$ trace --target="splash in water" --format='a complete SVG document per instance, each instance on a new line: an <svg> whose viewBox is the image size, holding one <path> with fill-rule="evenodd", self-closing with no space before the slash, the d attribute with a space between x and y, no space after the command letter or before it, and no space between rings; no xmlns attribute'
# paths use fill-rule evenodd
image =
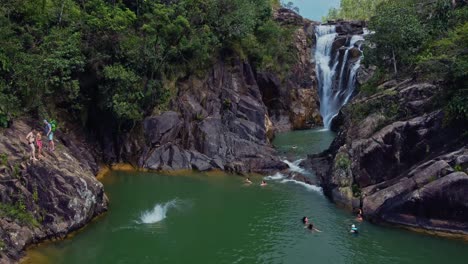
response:
<svg viewBox="0 0 468 264"><path fill-rule="evenodd" d="M289 170L293 172L297 172L303 174L307 174L307 171L299 166L299 165L303 160L304 159L300 159L293 162L288 161L290 160L283 160L283 162L287 164L289 166Z"/></svg>
<svg viewBox="0 0 468 264"><path fill-rule="evenodd" d="M172 208L176 207L178 203L178 199L175 199L170 201L163 204L156 204L153 209L145 211L141 214L138 222L144 224L151 224L159 222L163 220L167 217L167 213L170 208Z"/></svg>

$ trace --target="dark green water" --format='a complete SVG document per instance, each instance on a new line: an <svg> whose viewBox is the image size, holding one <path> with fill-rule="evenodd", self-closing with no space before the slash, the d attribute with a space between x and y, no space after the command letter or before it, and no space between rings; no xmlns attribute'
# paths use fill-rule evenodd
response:
<svg viewBox="0 0 468 264"><path fill-rule="evenodd" d="M102 179L111 202L109 212L70 239L59 242L46 244L29 252L27 263L186 263L216 264L223 263L390 263L426 264L431 263L468 263L468 243L422 235L398 229L381 227L365 223L357 223L352 214L337 208L324 197L319 187L307 187L284 179L270 180L267 187L259 187L260 177L253 177L255 185L245 186L241 177L217 174L165 175L131 172L114 172ZM308 152L320 151L334 136L328 132L304 131L280 135L274 142L286 157L301 156ZM307 231L300 222L300 217L308 215L322 233ZM349 226L354 223L359 227L361 233L357 236L349 234ZM290 148L291 143L298 145L296 149Z"/></svg>

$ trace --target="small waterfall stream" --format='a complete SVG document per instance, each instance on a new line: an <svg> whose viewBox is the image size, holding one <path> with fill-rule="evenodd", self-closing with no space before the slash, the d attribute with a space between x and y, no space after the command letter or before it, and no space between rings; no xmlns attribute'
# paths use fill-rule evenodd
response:
<svg viewBox="0 0 468 264"><path fill-rule="evenodd" d="M317 42L315 51L316 69L318 81L320 101L320 111L323 118L324 126L326 129L330 128L332 120L338 113L341 108L349 101L354 91L357 71L360 66L362 52L361 47L362 41L364 40L363 35L354 35L346 40L345 46L339 47L335 45L338 34L334 25L321 25L316 27L316 38ZM351 56L356 48L359 52L359 58Z"/></svg>

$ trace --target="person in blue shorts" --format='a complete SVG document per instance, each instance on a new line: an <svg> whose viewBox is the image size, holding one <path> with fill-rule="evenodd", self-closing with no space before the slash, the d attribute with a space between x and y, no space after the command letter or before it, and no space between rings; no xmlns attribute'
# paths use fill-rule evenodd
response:
<svg viewBox="0 0 468 264"><path fill-rule="evenodd" d="M52 126L48 121L44 119L45 129L45 133L47 138L49 142L48 145L48 149L52 151L56 150L55 149L54 140L53 141L54 136L54 132L52 130Z"/></svg>

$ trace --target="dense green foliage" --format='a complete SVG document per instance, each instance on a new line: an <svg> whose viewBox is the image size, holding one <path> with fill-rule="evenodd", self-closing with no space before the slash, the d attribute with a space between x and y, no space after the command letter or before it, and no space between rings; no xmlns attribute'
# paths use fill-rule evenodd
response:
<svg viewBox="0 0 468 264"><path fill-rule="evenodd" d="M323 18L324 21L329 20L341 19L352 20L369 20L374 13L379 3L380 3L386 0L340 0L340 8L334 8L330 9L327 16Z"/></svg>
<svg viewBox="0 0 468 264"><path fill-rule="evenodd" d="M71 116L85 121L90 110L105 113L118 123L133 123L158 106L163 105L175 94L174 85L167 85L188 75L204 73L223 54L238 54L251 61L256 68L279 70L290 61L289 49L281 47L291 41L291 31L280 26L272 20L272 5L279 5L277 0L182 0L178 1L164 0L41 0L5 0L0 9L0 126L7 126L9 119L24 112L31 112L41 116L55 115L57 108L66 109Z"/></svg>
<svg viewBox="0 0 468 264"><path fill-rule="evenodd" d="M374 93L379 80L386 80L385 76L404 77L410 76L440 83L444 83L444 88L436 104L446 110L447 120L451 123L465 124L468 120L468 95L467 91L468 83L468 57L467 53L468 33L468 8L464 2L460 1L453 2L448 0L427 1L407 0L394 0L390 1L382 1L377 5L369 10L369 29L374 33L367 36L368 41L364 51L365 56L364 63L378 66L376 76L367 84L362 87L362 92L368 95ZM351 15L343 7L344 2L351 6L347 1L342 1L342 9L336 16L344 15L343 18L365 18ZM367 1L355 1L355 6Z"/></svg>

